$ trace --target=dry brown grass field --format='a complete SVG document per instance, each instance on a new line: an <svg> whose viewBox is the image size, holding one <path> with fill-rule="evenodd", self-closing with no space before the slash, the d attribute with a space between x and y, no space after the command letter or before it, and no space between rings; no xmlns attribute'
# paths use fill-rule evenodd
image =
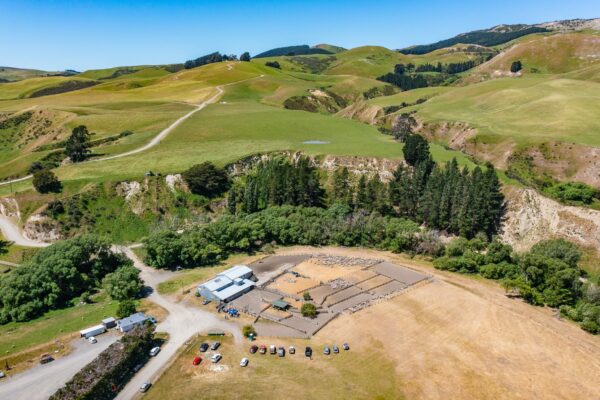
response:
<svg viewBox="0 0 600 400"><path fill-rule="evenodd" d="M309 340L261 337L256 343L283 345L295 344L300 351L308 344L315 350L314 360L310 361L300 354L282 359L272 356L247 355L248 342L236 343L228 340L221 351L227 368L221 371L212 370L205 365L195 369L191 367L192 355L198 352L196 344L185 350L145 397L159 399L167 393L179 399L190 399L199 396L206 399L279 399L284 398L379 399L597 399L600 385L600 338L588 334L570 322L559 319L552 310L532 306L506 296L501 288L493 282L434 270L429 263L392 254L360 249L321 248L317 249L296 247L277 252L283 254L315 252L370 258L383 258L434 275L433 282L416 286L401 294L355 313L340 316ZM322 353L323 346L348 342L352 349L339 355L326 357ZM239 360L245 356L250 357L250 368L239 368Z"/></svg>

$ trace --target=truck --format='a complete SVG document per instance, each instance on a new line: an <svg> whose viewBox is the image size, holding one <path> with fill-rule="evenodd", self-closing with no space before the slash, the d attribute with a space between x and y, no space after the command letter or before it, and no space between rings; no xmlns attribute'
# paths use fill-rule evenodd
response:
<svg viewBox="0 0 600 400"><path fill-rule="evenodd" d="M106 332L106 327L103 325L97 325L80 331L80 336L86 338L92 337Z"/></svg>

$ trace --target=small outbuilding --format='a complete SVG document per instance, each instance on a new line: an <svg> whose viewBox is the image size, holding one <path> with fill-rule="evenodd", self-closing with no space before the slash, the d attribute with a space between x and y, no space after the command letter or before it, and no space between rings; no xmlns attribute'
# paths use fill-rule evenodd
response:
<svg viewBox="0 0 600 400"><path fill-rule="evenodd" d="M279 310L286 311L290 306L291 305L287 302L283 300L276 300L271 303L274 308Z"/></svg>
<svg viewBox="0 0 600 400"><path fill-rule="evenodd" d="M137 326L143 325L145 321L150 320L143 312L139 312L117 321L116 324L119 328L120 332L125 333L133 329Z"/></svg>
<svg viewBox="0 0 600 400"><path fill-rule="evenodd" d="M102 320L102 324L106 329L110 329L115 327L117 325L116 322L115 318L111 317L107 318Z"/></svg>

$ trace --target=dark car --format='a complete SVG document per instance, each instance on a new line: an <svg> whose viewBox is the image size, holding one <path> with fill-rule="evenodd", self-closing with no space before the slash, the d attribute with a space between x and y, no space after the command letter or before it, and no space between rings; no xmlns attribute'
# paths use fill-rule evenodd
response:
<svg viewBox="0 0 600 400"><path fill-rule="evenodd" d="M343 346L344 351L345 349L346 351L350 349L349 345L347 344L349 343L343 343L342 348Z"/></svg>
<svg viewBox="0 0 600 400"><path fill-rule="evenodd" d="M202 343L200 346L200 350L201 352L205 352L207 351L209 347L208 343Z"/></svg>
<svg viewBox="0 0 600 400"><path fill-rule="evenodd" d="M267 350L266 346L265 345L261 345L260 348L260 354L266 354Z"/></svg>
<svg viewBox="0 0 600 400"><path fill-rule="evenodd" d="M252 345L249 350L250 353L253 354L257 352L258 350L258 346L256 345Z"/></svg>
<svg viewBox="0 0 600 400"><path fill-rule="evenodd" d="M46 364L51 362L54 361L54 358L51 356L47 354L46 354L42 356L40 360L40 364Z"/></svg>
<svg viewBox="0 0 600 400"><path fill-rule="evenodd" d="M144 382L140 387L139 391L143 393L147 392L152 385L152 384L148 382Z"/></svg>
<svg viewBox="0 0 600 400"><path fill-rule="evenodd" d="M306 347L305 350L305 356L308 357L312 357L312 352L313 352L311 347Z"/></svg>
<svg viewBox="0 0 600 400"><path fill-rule="evenodd" d="M214 351L215 350L217 350L220 346L220 342L217 341L215 342L211 345L210 349Z"/></svg>

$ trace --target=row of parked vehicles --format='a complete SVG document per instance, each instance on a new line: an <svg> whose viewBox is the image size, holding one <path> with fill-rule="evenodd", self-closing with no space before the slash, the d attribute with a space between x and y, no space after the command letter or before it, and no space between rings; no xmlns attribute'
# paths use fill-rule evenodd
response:
<svg viewBox="0 0 600 400"><path fill-rule="evenodd" d="M277 347L274 345L269 345L269 353L273 355L276 354L280 357L285 357L286 351L285 347L281 346ZM267 354L267 348L264 344L262 345L252 345L248 351L252 354L258 353L263 354ZM323 352L325 355L329 355L333 352L334 354L338 354L340 350L338 346L334 344L331 349L329 346L325 346ZM312 357L313 350L308 345L305 349L305 357ZM294 346L289 346L288 351L291 355L295 354L296 350ZM346 351L350 350L348 343L343 343L342 348Z"/></svg>

